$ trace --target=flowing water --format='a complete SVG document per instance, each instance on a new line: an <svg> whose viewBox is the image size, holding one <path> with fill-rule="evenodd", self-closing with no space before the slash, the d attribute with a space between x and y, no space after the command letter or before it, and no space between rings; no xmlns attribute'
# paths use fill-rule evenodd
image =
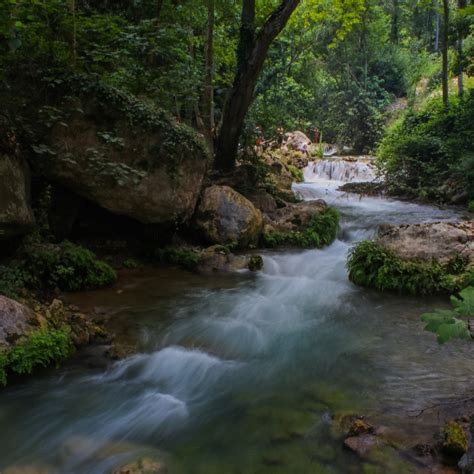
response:
<svg viewBox="0 0 474 474"><path fill-rule="evenodd" d="M314 179L313 170L307 169L315 182L295 186L295 191L307 199L323 198L340 209L342 217L339 238L330 246L321 250L288 250L264 254L265 270L255 275L247 272L228 276L199 276L173 269L159 269L123 280L120 293L113 289L74 296L84 307L98 305L108 309L140 344L141 352L102 370L66 367L0 392L0 418L4 432L0 446L0 469L12 465L44 464L54 473L110 473L118 465L141 454L158 451L172 473L327 473L368 472L369 466L341 447L341 442L331 425L331 417L340 413L354 412L368 414L390 427L406 447L437 427L437 419L414 423L410 417L431 404L470 393L474 374L472 345L460 342L439 347L430 333L423 332L419 313L447 303L445 299L400 297L357 288L348 281L344 262L352 242L371 236L382 222L417 222L455 218L452 212L414 204L344 194L337 191L338 182ZM388 465L376 472L415 472L415 468L393 454Z"/></svg>

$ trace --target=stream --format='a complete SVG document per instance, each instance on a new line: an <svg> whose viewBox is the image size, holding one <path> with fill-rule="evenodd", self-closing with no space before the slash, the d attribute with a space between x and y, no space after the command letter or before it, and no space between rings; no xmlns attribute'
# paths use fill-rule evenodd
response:
<svg viewBox="0 0 474 474"><path fill-rule="evenodd" d="M341 211L341 226L337 241L322 250L288 250L264 252L264 270L255 274L244 272L230 275L200 276L171 268L130 272L120 283L120 294L116 288L72 295L69 300L86 309L98 306L112 312L129 334L140 342L140 352L105 369L88 369L71 364L0 391L0 417L3 434L0 446L0 471L8 466L45 465L45 472L65 474L108 474L126 461L143 454L158 452L171 473L236 473L366 473L369 465L342 447L341 439L335 435L330 418L339 413L366 413L391 429L393 438L408 448L421 439L428 440L439 426L437 418L416 420L411 415L437 402L470 394L474 385L473 345L457 341L440 347L431 333L424 332L419 314L447 304L447 298L418 298L380 293L356 287L348 280L345 265L347 253L353 242L373 236L381 223L414 223L456 218L455 212L399 201L350 195L337 191L340 181L320 179L307 169L306 182L293 187L306 200L323 198ZM417 472L403 460L393 455L381 472ZM345 172L346 180L355 179Z"/></svg>

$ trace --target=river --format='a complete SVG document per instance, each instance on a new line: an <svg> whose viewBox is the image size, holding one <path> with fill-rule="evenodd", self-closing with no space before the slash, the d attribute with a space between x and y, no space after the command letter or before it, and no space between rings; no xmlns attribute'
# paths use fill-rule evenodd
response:
<svg viewBox="0 0 474 474"><path fill-rule="evenodd" d="M428 437L438 426L438 419L417 420L412 416L431 404L472 393L474 373L472 344L456 342L439 347L432 335L425 332L418 316L425 311L448 304L446 298L417 298L380 293L356 287L348 281L345 263L348 250L355 241L372 236L381 223L421 222L455 218L454 212L398 201L349 195L337 191L338 182L320 180L307 173L308 182L294 186L303 199L323 198L341 210L341 227L337 241L322 250L264 252L264 270L255 275L248 272L225 276L199 276L175 269L162 268L132 273L117 288L74 295L70 299L84 307L100 306L116 316L128 333L139 341L141 352L104 369L88 369L71 364L8 388L0 392L0 417L3 434L0 446L0 467L34 464L46 466L44 473L110 473L118 465L143 453L159 452L172 473L363 473L372 467L341 447L341 440L333 430L331 416L352 412L370 415L389 428L392 437L405 447ZM380 472L416 472L416 468L392 453Z"/></svg>

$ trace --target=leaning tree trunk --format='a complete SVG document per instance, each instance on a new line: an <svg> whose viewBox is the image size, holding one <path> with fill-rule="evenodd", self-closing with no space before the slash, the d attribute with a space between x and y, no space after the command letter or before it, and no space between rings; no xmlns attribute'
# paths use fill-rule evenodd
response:
<svg viewBox="0 0 474 474"><path fill-rule="evenodd" d="M443 26L443 33L442 56L442 84L443 104L447 109L449 105L449 82L448 84L449 77L448 70L449 66L448 61L449 37L449 0L443 0L444 21Z"/></svg>
<svg viewBox="0 0 474 474"><path fill-rule="evenodd" d="M237 155L239 140L243 127L245 117L253 100L254 92L257 81L265 60L271 43L282 30L301 0L282 0L280 5L269 18L258 33L255 32L255 0L244 0L242 11L242 22L238 50L238 68L229 100L224 111L222 123L216 143L215 167L223 171L228 171L232 169Z"/></svg>

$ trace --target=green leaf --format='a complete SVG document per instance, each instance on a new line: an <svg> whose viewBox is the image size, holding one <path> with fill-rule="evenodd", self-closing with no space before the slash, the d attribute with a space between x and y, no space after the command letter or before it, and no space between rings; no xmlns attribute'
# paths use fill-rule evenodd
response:
<svg viewBox="0 0 474 474"><path fill-rule="evenodd" d="M460 292L460 298L454 297L456 296L451 296L451 302L453 305L457 314L462 315L460 316L474 317L474 287L468 287Z"/></svg>

